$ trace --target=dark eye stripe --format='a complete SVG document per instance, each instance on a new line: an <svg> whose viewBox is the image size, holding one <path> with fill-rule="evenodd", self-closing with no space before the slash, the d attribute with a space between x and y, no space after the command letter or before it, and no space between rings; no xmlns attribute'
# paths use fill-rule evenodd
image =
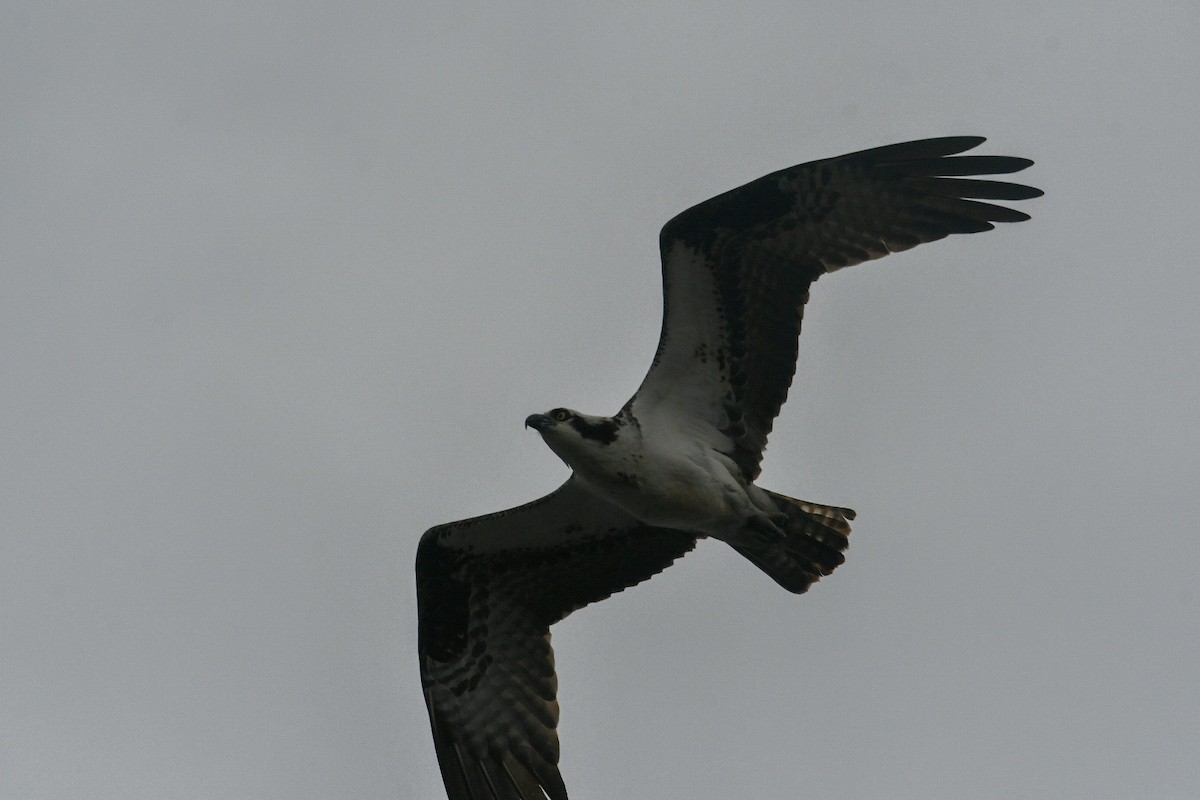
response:
<svg viewBox="0 0 1200 800"><path fill-rule="evenodd" d="M605 420L598 423L592 423L578 417L573 417L570 421L571 426L585 439L592 439L606 445L616 440L620 427L614 420Z"/></svg>

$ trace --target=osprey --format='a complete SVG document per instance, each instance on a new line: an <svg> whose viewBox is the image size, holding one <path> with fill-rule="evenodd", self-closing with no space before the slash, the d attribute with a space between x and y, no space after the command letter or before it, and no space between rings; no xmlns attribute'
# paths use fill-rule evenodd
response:
<svg viewBox="0 0 1200 800"><path fill-rule="evenodd" d="M853 510L798 500L756 486L763 450L794 375L802 314L812 283L828 272L959 233L976 233L1030 218L1022 212L978 200L1024 200L1042 195L1040 190L1019 184L966 177L1018 172L1033 163L1023 158L958 154L982 144L982 137L944 137L891 145L783 169L696 205L669 221L659 234L665 304L658 350L639 389L614 417L596 416L560 407L524 420L573 471L562 487L541 499L506 511L437 526L423 534L416 557L420 665L423 689L442 775L450 800L568 800L558 761L556 681L549 627L571 612L652 577L708 536L726 542L787 590L799 594L843 562Z"/></svg>

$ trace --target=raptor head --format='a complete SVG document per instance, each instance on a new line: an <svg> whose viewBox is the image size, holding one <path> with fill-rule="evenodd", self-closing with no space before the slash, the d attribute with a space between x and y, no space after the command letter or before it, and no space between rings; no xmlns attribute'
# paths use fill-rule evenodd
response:
<svg viewBox="0 0 1200 800"><path fill-rule="evenodd" d="M589 415L564 408L556 408L544 414L533 414L526 418L525 427L535 429L551 449L569 465L574 466L580 456L606 448L618 439L622 426L616 418Z"/></svg>

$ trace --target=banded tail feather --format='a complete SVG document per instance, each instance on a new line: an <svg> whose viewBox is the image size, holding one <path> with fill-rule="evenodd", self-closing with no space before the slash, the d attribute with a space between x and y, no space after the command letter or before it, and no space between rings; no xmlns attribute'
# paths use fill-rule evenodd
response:
<svg viewBox="0 0 1200 800"><path fill-rule="evenodd" d="M758 541L733 545L736 550L788 591L798 594L804 592L821 577L829 574L844 562L850 528L849 522L855 518L855 512L848 508L811 503L768 491L768 494L786 518L784 526L786 539L774 541Z"/></svg>

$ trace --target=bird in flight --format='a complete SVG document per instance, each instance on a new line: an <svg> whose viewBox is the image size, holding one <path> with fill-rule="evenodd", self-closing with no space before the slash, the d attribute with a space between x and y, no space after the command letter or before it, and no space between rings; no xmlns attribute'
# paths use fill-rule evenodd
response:
<svg viewBox="0 0 1200 800"><path fill-rule="evenodd" d="M926 138L784 168L701 203L671 219L660 232L664 307L661 334L654 360L637 393L613 416L598 416L560 407L524 420L573 471L564 484L545 497L509 510L433 527L422 536L416 558L420 671L437 756L449 800L568 800L559 767L558 709L550 626L574 611L652 577L708 536L725 542L787 590L799 594L843 562L854 511L791 498L756 486L765 444L793 379L803 310L812 284L823 274L959 233L976 233L1030 218L1023 212L984 201L1021 201L1043 194L1030 186L973 177L1018 172L1033 163L1018 157L960 154L980 145L983 137Z"/></svg>

